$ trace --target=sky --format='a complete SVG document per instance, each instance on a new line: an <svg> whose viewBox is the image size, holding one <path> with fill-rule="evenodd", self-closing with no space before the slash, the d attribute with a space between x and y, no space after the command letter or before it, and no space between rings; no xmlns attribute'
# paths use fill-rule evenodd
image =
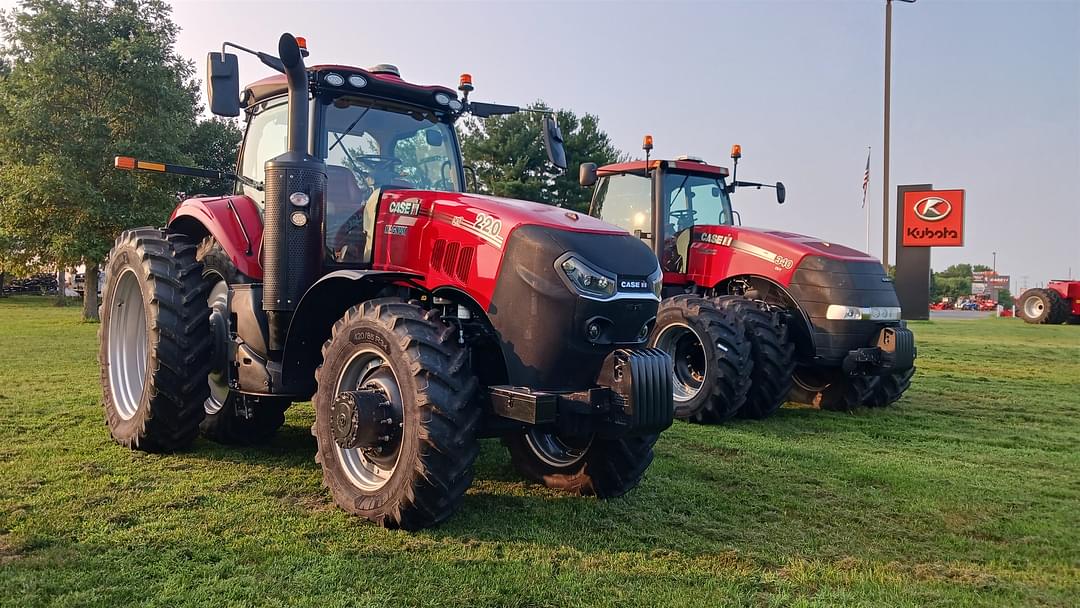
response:
<svg viewBox="0 0 1080 608"><path fill-rule="evenodd" d="M556 107L594 114L619 149L639 158L642 135L653 134L655 159L689 154L730 167L729 146L742 144L739 178L787 184L788 202L778 206L771 190L740 190L733 200L745 224L796 231L866 250L866 214L860 205L867 146L872 147L869 198L872 255L881 257L882 156L885 4L883 0L817 1L609 2L271 2L175 0L174 17L181 29L177 49L203 71L206 55L227 40L273 53L281 31L307 36L311 63L338 63L361 66L393 62L410 82L456 86L460 72L473 74L476 100L522 105L540 99ZM991 264L1013 277L1013 292L1057 278L1080 275L1080 10L1080 1L923 0L893 4L891 194L900 183L966 189L966 234L963 248L935 248L930 259L935 270L960 262ZM255 59L241 55L241 81L252 81L271 73ZM895 252L895 228L890 228L890 251Z"/></svg>

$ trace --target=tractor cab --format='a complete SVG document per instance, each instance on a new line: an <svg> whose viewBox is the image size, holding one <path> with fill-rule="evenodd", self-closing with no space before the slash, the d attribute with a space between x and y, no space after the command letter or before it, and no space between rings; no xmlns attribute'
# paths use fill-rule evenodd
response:
<svg viewBox="0 0 1080 608"><path fill-rule="evenodd" d="M644 240L654 250L665 272L685 273L693 226L702 225L733 225L733 215L727 182L728 170L690 157L682 157L669 161L636 161L599 167L583 165L582 185L596 184L589 214L622 228Z"/></svg>

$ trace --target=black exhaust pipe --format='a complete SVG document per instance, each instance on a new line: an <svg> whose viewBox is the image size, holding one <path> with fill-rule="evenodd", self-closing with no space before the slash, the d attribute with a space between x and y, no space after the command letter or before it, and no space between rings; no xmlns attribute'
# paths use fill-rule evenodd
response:
<svg viewBox="0 0 1080 608"><path fill-rule="evenodd" d="M282 350L291 316L304 292L318 277L322 265L323 243L322 232L326 185L325 162L311 155L308 150L309 112L309 91L307 71L297 41L291 34L284 33L279 40L279 54L287 78L289 111L287 152L267 161L265 165L265 198L263 246L263 308L267 313L269 327L268 348L275 355Z"/></svg>

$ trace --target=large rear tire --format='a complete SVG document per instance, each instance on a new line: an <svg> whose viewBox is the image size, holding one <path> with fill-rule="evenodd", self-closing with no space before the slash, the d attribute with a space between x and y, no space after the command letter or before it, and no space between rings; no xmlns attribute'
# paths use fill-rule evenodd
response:
<svg viewBox="0 0 1080 608"><path fill-rule="evenodd" d="M155 227L124 231L114 244L105 267L106 278L100 311L99 356L106 423L114 440L127 448L158 452L172 451L188 446L195 437L204 414L203 403L209 390L205 379L209 368L210 336L206 311L206 286L201 277L201 267L195 257L195 246L180 235L168 235Z"/></svg>
<svg viewBox="0 0 1080 608"><path fill-rule="evenodd" d="M916 368L913 367L907 370L873 378L870 392L864 402L868 407L885 407L897 402L911 385Z"/></svg>
<svg viewBox="0 0 1080 608"><path fill-rule="evenodd" d="M732 418L744 403L751 385L752 360L750 343L744 337L745 331L741 322L733 311L720 309L713 302L695 295L682 294L665 299L660 304L655 325L650 340L650 346L663 350L672 357L675 412L676 417L700 423L718 423Z"/></svg>
<svg viewBox="0 0 1080 608"><path fill-rule="evenodd" d="M732 311L742 321L745 339L750 343L752 365L751 384L746 400L736 413L743 418L764 419L775 413L786 401L792 385L792 376L795 368L794 345L787 339L787 326L780 312L764 308L761 303L739 296L721 296L713 300L719 308Z"/></svg>
<svg viewBox="0 0 1080 608"><path fill-rule="evenodd" d="M838 367L797 366L793 376L793 384L788 397L791 402L813 405L825 410L850 411L865 403L870 396L876 378L871 376L850 376Z"/></svg>
<svg viewBox="0 0 1080 608"><path fill-rule="evenodd" d="M1057 291L1053 289L1048 288L1045 290L1051 301L1051 312L1048 323L1051 324L1061 324L1067 322L1071 314L1070 305L1066 299Z"/></svg>
<svg viewBox="0 0 1080 608"><path fill-rule="evenodd" d="M1018 301L1018 308L1019 316L1026 322L1032 324L1056 324L1064 321L1060 311L1064 310L1067 313L1064 303L1057 292L1051 289L1033 288L1024 292Z"/></svg>
<svg viewBox="0 0 1080 608"><path fill-rule="evenodd" d="M210 329L214 341L212 363L208 377L209 393L204 403L205 416L200 426L204 436L218 443L237 445L261 444L270 441L285 421L284 413L291 403L288 399L272 397L247 397L231 389L228 382L228 361L226 356L229 334L227 328L229 316L228 305L228 285L248 283L253 281L237 269L228 255L213 236L206 236L197 247L196 258L202 265L202 276L208 287L207 305L209 309Z"/></svg>
<svg viewBox="0 0 1080 608"><path fill-rule="evenodd" d="M333 327L332 336L322 347L323 362L316 372L318 389L313 401L317 418L311 430L318 443L317 461L322 465L324 484L340 508L386 527L414 530L438 524L455 512L473 478L473 465L480 449L476 438L481 412L472 399L478 383L470 373L468 351L458 346L454 329L442 322L440 314L397 299L388 298L369 301L350 309ZM333 431L332 407L339 394L352 391L376 391L386 399L390 412L379 446L367 448L343 448L338 442Z"/></svg>
<svg viewBox="0 0 1080 608"><path fill-rule="evenodd" d="M564 440L551 433L532 429L504 437L503 442L508 448L514 468L526 478L550 488L581 495L594 495L600 498L612 498L621 496L638 486L654 456L652 449L659 435L651 435L613 439L590 438L576 441Z"/></svg>

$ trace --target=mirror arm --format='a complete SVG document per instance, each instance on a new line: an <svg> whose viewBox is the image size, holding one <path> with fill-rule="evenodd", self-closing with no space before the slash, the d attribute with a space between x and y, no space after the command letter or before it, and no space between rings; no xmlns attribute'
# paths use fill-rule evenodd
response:
<svg viewBox="0 0 1080 608"><path fill-rule="evenodd" d="M222 45L222 54L224 55L226 47L231 47L255 56L265 65L281 73L285 73L285 69L283 64L279 58L263 52L255 51L231 42L224 42Z"/></svg>

